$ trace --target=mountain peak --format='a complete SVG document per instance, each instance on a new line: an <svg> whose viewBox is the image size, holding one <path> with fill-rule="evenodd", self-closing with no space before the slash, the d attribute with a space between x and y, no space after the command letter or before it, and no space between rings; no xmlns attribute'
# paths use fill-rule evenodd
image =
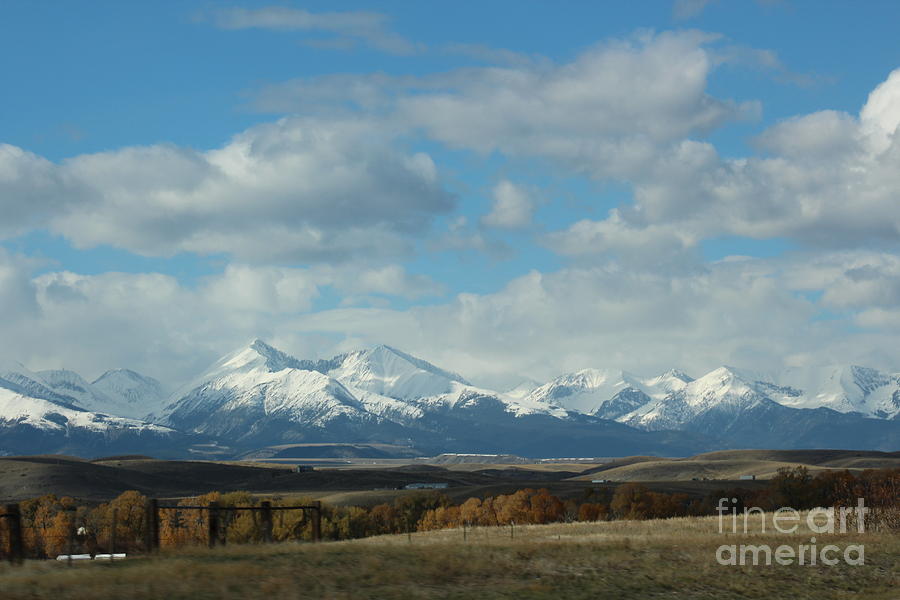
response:
<svg viewBox="0 0 900 600"><path fill-rule="evenodd" d="M261 339L257 338L247 346L222 359L214 369L219 370L218 366L229 370L245 368L264 368L272 373L289 368L303 368L301 361L267 343Z"/></svg>
<svg viewBox="0 0 900 600"><path fill-rule="evenodd" d="M411 355L391 346L384 344L380 344L368 350L363 350L360 354L368 355L370 358L383 361L385 358L396 357L416 368L447 379L467 385L471 385L460 374L443 369L429 362Z"/></svg>
<svg viewBox="0 0 900 600"><path fill-rule="evenodd" d="M705 375L700 379L713 378L727 378L744 382L751 383L768 379L761 374L727 365L723 365L718 368Z"/></svg>
<svg viewBox="0 0 900 600"><path fill-rule="evenodd" d="M272 350L276 349L261 338L255 338L249 345L250 348L256 349L259 351Z"/></svg>
<svg viewBox="0 0 900 600"><path fill-rule="evenodd" d="M466 385L471 385L458 374L444 370L428 362L386 345L382 344L365 350L360 350L335 357L330 362L329 374L357 388L394 398L430 397L449 392L456 383Z"/></svg>
<svg viewBox="0 0 900 600"><path fill-rule="evenodd" d="M683 371L678 369L673 368L667 371L660 376L659 379L677 379L685 383L691 383L694 379Z"/></svg>
<svg viewBox="0 0 900 600"><path fill-rule="evenodd" d="M103 381L115 378L118 379L127 379L135 381L144 381L149 378L130 369L124 368L109 369L90 383L95 385Z"/></svg>

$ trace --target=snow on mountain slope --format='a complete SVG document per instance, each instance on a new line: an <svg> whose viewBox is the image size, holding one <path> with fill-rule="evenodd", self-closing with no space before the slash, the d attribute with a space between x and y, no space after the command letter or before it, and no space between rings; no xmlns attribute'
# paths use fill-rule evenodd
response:
<svg viewBox="0 0 900 600"><path fill-rule="evenodd" d="M452 382L449 391L435 395L416 399L412 401L418 406L422 407L424 411L452 411L457 410L470 411L483 407L488 407L492 410L500 410L514 417L520 417L528 415L548 415L559 418L565 418L569 415L566 410L559 406L545 402L539 399L533 399L528 396L520 397L501 393L458 382Z"/></svg>
<svg viewBox="0 0 900 600"><path fill-rule="evenodd" d="M0 362L0 388L9 390L29 397L47 400L61 405L70 406L77 404L77 400L72 395L60 393L55 390L38 374L31 371L21 364L16 362Z"/></svg>
<svg viewBox="0 0 900 600"><path fill-rule="evenodd" d="M121 452L159 451L164 454L182 452L192 440L170 429L137 420L86 410L78 405L92 396L91 386L76 373L62 370L34 373L19 364L0 365L0 454L69 453L94 455Z"/></svg>
<svg viewBox="0 0 900 600"><path fill-rule="evenodd" d="M514 393L506 394L473 386L461 376L388 346L381 345L370 349L353 352L335 357L327 362L331 367L327 372L356 393L360 398L362 393L374 394L381 398L371 409L381 415L397 414L380 409L386 398L392 398L407 404L409 410L394 404L393 411L399 410L408 423L410 418L423 416L425 412L437 410L472 409L478 404L488 403L495 407L502 406L505 411L515 416L531 414L551 414L562 417L567 415L561 408L523 394Z"/></svg>
<svg viewBox="0 0 900 600"><path fill-rule="evenodd" d="M63 431L73 428L78 428L102 433L111 428L162 433L171 432L171 429L132 419L128 419L61 406L47 400L25 396L5 389L0 389L0 426L28 425L37 429Z"/></svg>
<svg viewBox="0 0 900 600"><path fill-rule="evenodd" d="M109 403L109 399L105 397L97 391L92 389L91 385L76 372L68 370L44 370L36 373L50 388L61 395L74 399L77 406L84 409L105 412L109 411L95 408L98 405L104 405Z"/></svg>
<svg viewBox="0 0 900 600"><path fill-rule="evenodd" d="M190 391L167 408L169 414L181 414L198 411L231 410L240 407L259 409L265 414L278 413L306 414L311 411L325 418L330 414L343 414L362 411L362 405L341 383L320 372L295 367L301 362L257 340L249 346L226 356L195 380Z"/></svg>
<svg viewBox="0 0 900 600"><path fill-rule="evenodd" d="M407 426L412 425L424 416L425 412L418 406L411 402L393 398L348 385L344 385L360 403L365 410L379 417Z"/></svg>
<svg viewBox="0 0 900 600"><path fill-rule="evenodd" d="M542 385L540 382L530 379L525 379L517 385L502 392L505 397L516 399L521 399L527 397L536 389Z"/></svg>
<svg viewBox="0 0 900 600"><path fill-rule="evenodd" d="M573 373L565 374L535 389L528 397L532 401L557 405L568 410L590 415L620 391L630 387L640 389L640 384L636 379L623 371L611 369L584 369Z"/></svg>
<svg viewBox="0 0 900 600"><path fill-rule="evenodd" d="M681 389L660 397L628 414L616 420L643 429L655 430L670 429L680 429L692 421L713 411L725 417L740 418L741 413L751 410L765 403L774 403L758 390L752 381L748 381L738 370L727 367L721 367L698 379L685 383Z"/></svg>
<svg viewBox="0 0 900 600"><path fill-rule="evenodd" d="M460 375L449 372L388 346L381 345L371 349L358 351L335 357L331 362L336 365L328 371L329 375L355 388L398 399L410 399L434 396L450 392L454 383L469 384Z"/></svg>
<svg viewBox="0 0 900 600"><path fill-rule="evenodd" d="M643 428L662 427L661 423L669 422L672 427L689 420L691 412L702 411L696 404L703 398L709 401L708 389L699 389L727 376L732 386L743 386L741 393L750 392L786 407L811 409L826 408L843 413L857 413L867 417L885 419L900 418L900 376L883 373L873 369L855 366L834 366L818 368L789 369L773 374L761 373L730 367L717 369L701 378L701 385L682 372L673 370L654 378L642 378L614 369L587 369L561 376L535 389L528 397L561 406L568 410L619 421ZM739 395L734 387L729 394L720 383L713 386L732 400ZM740 411L736 404L731 410Z"/></svg>
<svg viewBox="0 0 900 600"><path fill-rule="evenodd" d="M248 345L226 355L220 359L204 372L175 392L172 396L178 396L208 382L212 381L224 376L231 376L238 373L265 372L276 372L288 368L301 368L300 361L287 355L257 339Z"/></svg>
<svg viewBox="0 0 900 600"><path fill-rule="evenodd" d="M585 369L577 372L563 375L534 390L528 397L533 401L557 405L569 410L585 414L592 414L607 418L615 418L646 403L655 398L661 398L684 387L692 379L682 372L673 370L654 378L643 379L620 370L608 369ZM631 407L624 411L620 406ZM611 402L615 406L608 406Z"/></svg>
<svg viewBox="0 0 900 600"><path fill-rule="evenodd" d="M128 418L141 419L147 414L159 409L160 402L165 397L161 384L156 380L125 369L110 370L105 373L93 383L89 383L77 373L73 371L61 369L41 371L34 374L55 393L66 398L74 405L85 410Z"/></svg>
<svg viewBox="0 0 900 600"><path fill-rule="evenodd" d="M201 388L202 393L218 399L227 398L227 402L218 406L219 411L243 407L259 408L264 415L282 415L289 418L303 419L317 425L340 415L355 415L364 410L361 404L342 384L319 372L287 368L276 372L257 370L247 373L238 373L224 376ZM225 392L225 396L216 396L216 392Z"/></svg>
<svg viewBox="0 0 900 600"><path fill-rule="evenodd" d="M519 416L541 414L565 417L565 410L526 399L508 397L472 386L458 375L386 346L340 355L328 360L298 360L258 340L224 357L187 387L174 394L159 421L171 426L211 435L228 435L242 441L257 440L264 434L282 440L301 440L317 435L337 439L340 435L380 435L389 439L403 439L411 435L426 436L448 416L455 424L460 419L473 419L479 415L512 420Z"/></svg>
<svg viewBox="0 0 900 600"><path fill-rule="evenodd" d="M166 397L162 384L157 380L128 369L116 369L105 372L91 384L91 389L109 403L105 405L90 405L82 404L85 408L131 418L141 418L160 409Z"/></svg>
<svg viewBox="0 0 900 600"><path fill-rule="evenodd" d="M303 367L315 366L309 361L299 361L256 339L251 345L225 356L192 383L193 387L186 392L177 392L161 416L161 422L177 428L217 436L225 436L235 441L250 443L257 441L301 441L311 435L326 435L329 430L336 437L358 434L363 436L367 427L376 433L385 420L373 410L394 414L404 411L393 399L379 398L370 393L363 402L340 382L321 371Z"/></svg>
<svg viewBox="0 0 900 600"><path fill-rule="evenodd" d="M657 398L663 397L667 394L680 391L685 388L688 384L695 380L685 373L676 369L672 369L663 374L653 378L642 380L643 390L652 397Z"/></svg>
<svg viewBox="0 0 900 600"><path fill-rule="evenodd" d="M796 408L812 408L825 407L843 413L856 412L868 416L882 418L892 418L900 413L900 376L884 373L870 368L847 365L836 366L786 369L777 376L777 383L785 389L780 393L773 393L773 398L784 405Z"/></svg>
<svg viewBox="0 0 900 600"><path fill-rule="evenodd" d="M21 432L46 431L47 447L63 447L73 431L92 432L91 448L110 431L146 431L147 424L127 418L153 413L147 419L187 433L182 441L195 444L199 433L240 448L283 443L330 441L374 441L415 444L439 450L509 444L522 448L549 431L543 443L609 444L612 435L639 445L652 434L663 449L673 440L722 438L747 447L764 442L770 445L847 443L859 448L868 444L891 448L900 432L900 377L860 367L833 367L762 374L723 366L695 380L675 369L650 379L613 369L586 369L560 376L540 386L530 383L502 393L470 384L463 377L385 345L320 360L299 360L257 339L220 360L163 401L160 382L123 369L108 372L90 384L74 372L62 370L34 373L18 363L0 364L0 388L6 396L0 408L0 445L26 447ZM671 438L672 430L684 431L686 438Z"/></svg>

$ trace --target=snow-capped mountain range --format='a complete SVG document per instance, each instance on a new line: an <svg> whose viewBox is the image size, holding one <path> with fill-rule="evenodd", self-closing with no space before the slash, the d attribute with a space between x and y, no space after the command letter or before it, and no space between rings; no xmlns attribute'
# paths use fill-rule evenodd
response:
<svg viewBox="0 0 900 600"><path fill-rule="evenodd" d="M108 387L109 379L114 372L107 372L91 385L75 372L62 370L34 373L18 363L0 365L0 455L7 454L61 452L84 454L119 452L134 452L146 449L161 449L166 454L190 437L169 428L140 419L128 418L124 409L117 416L110 408L127 408L129 404L126 384L122 378L120 387ZM152 392L143 397L134 399L134 405L143 405L145 398L152 399ZM134 373L136 377L153 382ZM118 391L113 396L107 391Z"/></svg>
<svg viewBox="0 0 900 600"><path fill-rule="evenodd" d="M174 452L187 452L190 444L218 442L237 451L292 442L345 442L374 441L412 445L424 451L502 451L534 456L549 455L679 454L725 447L835 447L892 450L900 449L900 376L854 365L807 369L791 368L775 374L758 374L723 366L695 379L676 369L650 378L611 369L588 369L562 375L542 385L523 385L503 393L474 386L462 376L385 345L318 360L301 360L257 340L227 355L191 381L166 394L164 384L130 370L111 370L89 383L75 372L63 370L32 372L20 364L0 364L0 453L45 451L54 444L84 452L100 451L109 439L124 447L159 444Z"/></svg>

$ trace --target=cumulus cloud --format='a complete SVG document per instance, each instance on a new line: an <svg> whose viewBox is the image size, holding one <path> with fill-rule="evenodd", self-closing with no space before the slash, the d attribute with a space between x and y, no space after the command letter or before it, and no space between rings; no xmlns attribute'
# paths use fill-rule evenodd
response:
<svg viewBox="0 0 900 600"><path fill-rule="evenodd" d="M339 261L357 257L391 257L410 251L411 238L426 232L434 216L452 211L455 199L443 189L433 160L425 153L403 153L390 147L391 135L367 121L289 118L248 129L219 149L203 152L172 146L131 147L103 153L76 156L56 165L14 147L0 147L0 210L11 213L7 235L39 224L66 237L79 248L107 244L147 255L171 256L179 252L225 253L247 261Z"/></svg>
<svg viewBox="0 0 900 600"><path fill-rule="evenodd" d="M209 152L163 144L77 156L56 164L14 146L0 146L0 237L40 228L61 234L79 248L107 244L147 255L170 256L180 252L227 253L233 261L222 273L188 287L161 273L84 275L63 271L32 276L34 265L24 258L0 252L1 352L37 368L68 366L92 375L107 367L128 366L166 377L186 376L245 340L259 335L299 355L321 356L367 343L387 342L477 378L498 379L511 374L542 378L586 366L617 366L648 374L675 366L699 373L725 362L762 368L779 363L855 362L896 369L900 353L886 329L900 327L900 259L892 252L900 231L899 70L874 90L858 116L829 110L785 120L757 136L758 157L724 158L702 135L731 120L755 115L759 105L716 98L707 93L707 79L723 58L710 49L715 36L694 32L643 34L592 48L567 63L507 59L505 67L481 67L422 77L330 76L267 87L256 100L274 110L304 114L251 128ZM532 222L536 193L505 179L496 186L490 212L472 223L459 215L430 155L401 149L399 139L417 132L444 145L481 153L540 159L598 180L616 179L628 185L634 198L599 219L584 218L541 239L572 262L555 273L530 272L491 294L459 294L451 300L392 311L384 297L414 300L444 293L440 284L392 263L433 230L436 216L449 216L450 227L421 245L434 250L469 250L498 255L510 250L489 237L489 228L525 228ZM220 26L330 31L375 44L378 19L353 22L304 12L272 12L233 12ZM814 251L770 260L735 259L705 265L697 251L703 241L723 235L796 240ZM315 310L325 287L343 296L341 309ZM299 261L311 263L304 270L275 265Z"/></svg>
<svg viewBox="0 0 900 600"><path fill-rule="evenodd" d="M19 320L35 316L38 312L35 287L28 274L31 269L37 266L35 261L11 254L0 246L0 308L2 308L7 320Z"/></svg>
<svg viewBox="0 0 900 600"><path fill-rule="evenodd" d="M92 377L108 368L127 367L172 380L189 378L222 354L257 336L285 343L310 355L317 355L321 345L314 334L299 340L287 326L291 318L310 313L324 290L331 288L341 295L355 297L368 305L377 305L392 298L415 299L443 293L443 288L425 275L410 273L396 264L369 268L357 266L318 266L307 268L265 267L236 264L228 265L223 273L203 278L194 286L183 285L173 277L158 273L105 273L91 276L61 270L33 276L38 263L0 250L0 304L5 318L0 323L0 359L22 361L33 369L70 367ZM326 353L334 341L324 344Z"/></svg>
<svg viewBox="0 0 900 600"><path fill-rule="evenodd" d="M322 267L303 269L234 265L189 287L167 275L112 273L84 275L63 271L31 276L35 264L7 253L0 255L0 300L6 317L0 324L0 358L21 360L33 368L70 367L94 377L107 368L126 366L174 381L191 377L222 354L259 335L300 356L325 356L367 344L389 343L491 385L513 384L518 377L545 379L565 371L592 366L618 367L649 375L675 366L697 374L725 363L766 369L788 364L856 363L895 370L900 361L900 351L893 342L900 312L900 292L896 285L900 257L894 254L858 251L716 262L698 270L664 273L628 268L615 264L567 267L553 273L532 272L514 279L494 294L458 294L450 300L397 310L382 305L383 298L402 296L413 299L442 291L435 282L396 266L369 269ZM316 301L327 286L337 290L346 301L343 308L316 311ZM824 311L832 315L827 319L816 319Z"/></svg>
<svg viewBox="0 0 900 600"><path fill-rule="evenodd" d="M822 292L822 304L829 308L840 310L857 310L869 308L900 308L900 255L882 252L859 250L851 250L806 256L804 260L788 262L781 266L785 278L793 289Z"/></svg>
<svg viewBox="0 0 900 600"><path fill-rule="evenodd" d="M897 134L900 102L894 100L900 89L900 69L873 91L858 117L829 110L780 122L759 136L758 143L772 155L725 160L710 143L685 140L656 155L643 172L633 176L634 202L612 211L605 220L580 222L549 237L550 245L567 254L606 252L624 240L662 238L689 249L705 239L729 234L758 239L787 238L817 247L850 247L897 243L900 239L900 214L897 210L900 186L900 138Z"/></svg>
<svg viewBox="0 0 900 600"><path fill-rule="evenodd" d="M887 151L893 146L897 144L897 132L900 125L900 69L896 69L889 76L887 80L878 85L870 94L860 114L860 120L863 134L867 137L868 144L874 153L882 153Z"/></svg>
<svg viewBox="0 0 900 600"><path fill-rule="evenodd" d="M739 103L710 96L706 90L708 76L720 60L708 47L718 36L694 31L654 33L647 32L595 46L568 63L557 64L550 61L528 61L508 67L475 67L419 77L392 77L379 74L356 76L342 75L296 80L262 88L256 101L259 108L316 112L336 106L374 112L399 127L412 128L445 145L486 153L497 151L514 156L549 158L596 177L625 176L639 172L650 158L658 153L658 147L691 135L706 133L731 120L756 117L759 108L756 102Z"/></svg>
<svg viewBox="0 0 900 600"><path fill-rule="evenodd" d="M278 6L271 6L258 9L231 8L215 11L209 16L214 25L222 29L231 30L249 29L253 28L279 31L322 32L339 36L328 40L308 40L320 47L335 47L343 49L347 47L347 40L359 40L376 49L393 54L410 54L422 48L421 44L415 44L392 31L388 27L390 20L385 14L357 11L313 13L302 9Z"/></svg>
<svg viewBox="0 0 900 600"><path fill-rule="evenodd" d="M428 136L452 146L487 152L497 150L511 155L542 156L558 159L596 175L617 174L632 171L658 145L693 133L709 131L730 119L740 118L755 107L717 99L706 93L706 81L713 64L703 45L714 38L705 34L688 32L646 35L593 48L569 64L515 68L468 69L457 88L439 92L404 96L398 100L398 109L405 119L424 130Z"/></svg>
<svg viewBox="0 0 900 600"><path fill-rule="evenodd" d="M541 240L546 247L568 258L574 264L582 265L599 264L614 264L625 269L678 275L704 269L704 261L698 248L682 235L668 227L652 226L637 230L625 226L614 216L604 221L580 220L564 231L543 235Z"/></svg>
<svg viewBox="0 0 900 600"><path fill-rule="evenodd" d="M750 365L761 370L791 364L859 363L894 369L900 355L889 333L875 329L847 334L844 320L815 320L824 307L796 292L781 270L784 262L750 259L712 264L704 270L672 276L611 267L571 267L552 274L533 272L513 280L496 294L460 294L451 303L402 311L371 309L338 309L300 316L291 321L291 331L351 333L348 345L381 341L393 344L483 381L515 383L516 376L546 379L565 371L592 366L621 367L638 373L651 374L676 366L698 374L722 364Z"/></svg>
<svg viewBox="0 0 900 600"><path fill-rule="evenodd" d="M0 143L0 211L4 217L0 221L0 237L13 236L39 226L54 211L63 206L66 201L66 186L61 175L53 163L32 153L8 144Z"/></svg>
<svg viewBox="0 0 900 600"><path fill-rule="evenodd" d="M510 229L517 229L526 227L530 225L535 207L534 202L528 190L507 180L502 180L493 187L492 194L492 202L491 211L482 217L481 222L484 226Z"/></svg>

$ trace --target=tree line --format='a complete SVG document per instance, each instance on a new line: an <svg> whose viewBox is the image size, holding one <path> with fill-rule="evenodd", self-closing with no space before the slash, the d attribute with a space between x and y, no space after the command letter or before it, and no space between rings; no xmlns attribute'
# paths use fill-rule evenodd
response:
<svg viewBox="0 0 900 600"><path fill-rule="evenodd" d="M510 494L469 498L458 505L442 492L415 492L372 507L321 505L321 528L323 540L337 540L460 527L483 527L624 519L639 520L715 514L719 498L737 498L737 510L752 506L772 510L786 505L799 510L822 506L855 506L859 497L878 514L889 516L885 522L900 528L900 469L867 470L855 473L848 471L823 471L813 476L805 467L783 469L761 489L736 488L719 489L699 498L679 493L656 492L639 483L622 483L613 489L588 486L580 499L561 499L545 489L522 489ZM75 499L51 494L19 503L26 555L37 558L65 554L74 542L77 551L86 553L109 552L114 537L117 552L139 552L145 549L148 499L137 491L127 491L112 501L94 506L79 504ZM222 533L228 543L256 543L264 541L259 511L239 511L238 507L258 506L266 499L274 506L292 506L311 503L307 498L260 498L248 492L211 493L178 501L178 507L207 506L214 501L220 508ZM207 543L207 510L168 508L159 511L160 546L168 548ZM276 511L271 530L273 541L312 540L312 517L303 510ZM0 554L8 553L8 540L0 523Z"/></svg>

